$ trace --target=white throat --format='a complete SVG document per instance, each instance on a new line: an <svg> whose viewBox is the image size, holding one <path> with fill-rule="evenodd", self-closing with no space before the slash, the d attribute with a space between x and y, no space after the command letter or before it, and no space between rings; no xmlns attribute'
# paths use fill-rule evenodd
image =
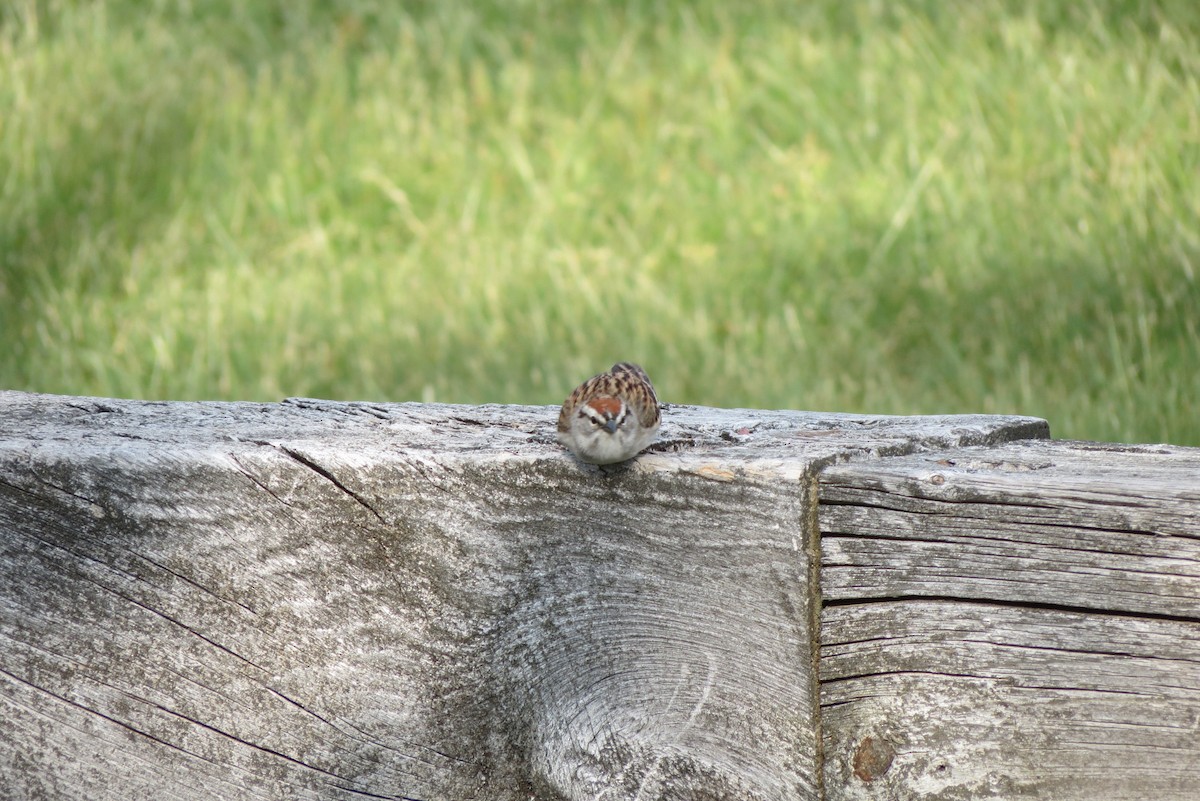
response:
<svg viewBox="0 0 1200 801"><path fill-rule="evenodd" d="M559 439L583 461L599 465L616 463L630 459L650 444L657 434L658 424L643 428L636 415L623 406L616 418L618 424L612 432L586 414L577 416L572 420L569 433Z"/></svg>

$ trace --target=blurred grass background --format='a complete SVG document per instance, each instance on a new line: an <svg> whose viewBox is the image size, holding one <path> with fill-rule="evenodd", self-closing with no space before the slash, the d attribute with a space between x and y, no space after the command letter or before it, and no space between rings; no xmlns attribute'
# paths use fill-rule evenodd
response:
<svg viewBox="0 0 1200 801"><path fill-rule="evenodd" d="M297 395L344 399L557 403L581 380L622 358L644 363L666 401L712 405L897 413L995 412L1046 416L1056 436L1200 445L1200 10L1197 2L772 2L659 2L159 0L10 0L0 11L0 388L145 398L274 400Z"/></svg>

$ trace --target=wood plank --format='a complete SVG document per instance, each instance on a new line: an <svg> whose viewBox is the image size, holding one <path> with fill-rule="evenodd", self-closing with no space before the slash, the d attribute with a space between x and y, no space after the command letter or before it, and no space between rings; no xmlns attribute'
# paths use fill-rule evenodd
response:
<svg viewBox="0 0 1200 801"><path fill-rule="evenodd" d="M891 418L671 407L665 414L662 444L629 467L582 467L552 442L556 408L333 403L298 399L279 404L154 403L0 393L0 774L16 797L113 799L529 799L732 798L766 801L817 797L819 784L812 622L815 468L844 458L1044 434L1044 421L995 417Z"/></svg>
<svg viewBox="0 0 1200 801"><path fill-rule="evenodd" d="M1200 783L1200 628L1185 622L965 602L909 600L834 607L823 616L821 669L828 797L832 799L973 799L977 798L1096 799L1192 799Z"/></svg>
<svg viewBox="0 0 1200 801"><path fill-rule="evenodd" d="M829 799L915 798L944 800L989 797L1041 799L1194 799L1200 791L1200 449L1119 446L1055 441L1029 441L988 448L966 448L828 468L820 478L822 593L820 672L827 789Z"/></svg>

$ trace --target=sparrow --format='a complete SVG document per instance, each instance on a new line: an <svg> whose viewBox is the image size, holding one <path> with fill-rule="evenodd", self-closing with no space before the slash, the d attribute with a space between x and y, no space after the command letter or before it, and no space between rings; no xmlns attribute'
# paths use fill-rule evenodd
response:
<svg viewBox="0 0 1200 801"><path fill-rule="evenodd" d="M622 362L616 364L607 372L592 377L575 389L563 404L557 423L557 440L584 462L600 465L616 463L630 459L653 442L660 424L660 409L652 383L643 369L636 364Z"/></svg>

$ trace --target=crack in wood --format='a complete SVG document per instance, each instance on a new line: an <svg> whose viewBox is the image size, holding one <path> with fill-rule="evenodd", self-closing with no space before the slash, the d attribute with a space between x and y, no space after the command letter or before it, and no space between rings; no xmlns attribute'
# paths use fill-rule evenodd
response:
<svg viewBox="0 0 1200 801"><path fill-rule="evenodd" d="M101 589L110 593L176 626L217 649L252 667L261 672L266 673L266 669L228 647L221 644L210 638L178 619L134 597L119 590L89 578L89 580Z"/></svg>
<svg viewBox="0 0 1200 801"><path fill-rule="evenodd" d="M1200 534L1192 535L1186 532L1165 533L1148 529L1102 526L1079 521L1058 522L1039 518L1034 521L1020 521L1021 528L1043 528L1051 530L1075 530L1111 534L1145 536L1154 538L1175 537L1186 540L1200 539ZM956 521L975 521L995 524L1002 522L1015 528L1015 521L997 521L995 515L981 514L977 515L961 514L948 515L942 510L921 508L917 506L901 507L859 502L829 503L822 501L821 505L827 507L857 508L920 516L931 519L945 520L949 523ZM1018 504L1014 502L1005 506L1033 509L1061 510L1057 507L1032 504ZM822 534L850 537L870 535L858 535L853 532L830 530ZM986 507L992 501L982 502L976 500L951 503ZM943 499L915 498L920 502L938 503Z"/></svg>
<svg viewBox="0 0 1200 801"><path fill-rule="evenodd" d="M272 445L298 463L326 479L338 489L369 511L381 522L386 524L386 521L376 508L360 495L346 486L331 472L313 460L305 456L298 451L285 445L279 444ZM263 444L273 444L271 443L259 443Z"/></svg>
<svg viewBox="0 0 1200 801"><path fill-rule="evenodd" d="M1010 677L1001 677L971 673L917 669L901 670L895 670L869 671L830 677L823 676L821 682L822 686L830 686L854 681L884 677L911 676L928 676L938 678L947 678L968 679L974 681L993 683L1015 684L1016 680Z"/></svg>
<svg viewBox="0 0 1200 801"><path fill-rule="evenodd" d="M823 608L866 606L877 604L919 602L959 604L965 603L1011 609L1041 610L1072 613L1087 617L1105 617L1168 621L1200 624L1200 616L1180 615L1166 613L1144 612L1033 601L1013 601L982 597L929 594L894 594L868 598L864 597L823 599Z"/></svg>
<svg viewBox="0 0 1200 801"><path fill-rule="evenodd" d="M1065 653L1070 653L1101 656L1124 657L1200 664L1200 659L1190 659L1175 657L1165 657L1132 650L1115 650L1072 648L1063 646L1047 646L971 638L964 638L959 642L987 645L992 645L997 647Z"/></svg>
<svg viewBox="0 0 1200 801"><path fill-rule="evenodd" d="M1036 684L1018 681L1017 686L1027 690L1044 690L1054 692L1096 695L1124 695L1156 700L1159 696L1153 693L1144 693L1135 691L1092 687L1090 688L1043 684ZM1124 725L1137 725L1132 722Z"/></svg>
<svg viewBox="0 0 1200 801"><path fill-rule="evenodd" d="M880 496L908 501L908 505L873 503L858 497L852 498L826 497L825 488L837 485L822 483L822 496L819 502L822 507L860 507L864 509L874 509L942 518L947 516L944 510L923 508L922 505L944 504L948 507L984 506L1011 507L1059 511L1060 507L1050 504L1037 504L1022 500L1001 501L989 495L980 495L972 497L953 498L895 493L884 490L864 490L860 487L851 488L873 498ZM962 519L994 520L994 516L990 517L985 515L975 516L959 514Z"/></svg>
<svg viewBox="0 0 1200 801"><path fill-rule="evenodd" d="M431 766L438 766L437 760L411 754L372 736L350 721L343 721L344 726L334 726L338 731L345 732L347 727L354 731L356 735L346 734L352 739L390 751L406 758L421 762ZM401 737L396 737L409 747L431 753L449 762L475 767L483 767L479 761L460 757L432 746L420 743ZM267 689L273 692L278 692L268 686Z"/></svg>
<svg viewBox="0 0 1200 801"><path fill-rule="evenodd" d="M1011 529L997 528L997 534L992 536L974 533L953 533L943 537L913 535L908 533L893 534L877 531L862 533L835 531L822 531L822 540L866 542L870 541L889 542L899 541L937 545L961 545L965 542L993 545L1020 546L1032 546L1041 550L1093 554L1108 556L1126 556L1134 558L1181 562L1188 565L1200 565L1200 558L1118 549L1088 548L1061 542L1052 542L1042 539L1007 536ZM1063 525L1056 528L1085 532L1123 534L1138 534L1142 532ZM1145 570L1134 567L1121 566L1121 571L1156 576L1163 575L1163 571ZM864 565L857 563L835 563L829 562L822 567L859 567ZM1005 555L1012 548L998 548L986 555ZM1048 524L1022 526L1020 530L1028 531ZM1143 532L1160 538L1174 536ZM1095 565L1086 565L1090 570Z"/></svg>
<svg viewBox="0 0 1200 801"><path fill-rule="evenodd" d="M204 755L190 750L141 729L128 722L107 714L45 687L39 685L0 667L0 674L7 676L10 680L53 698L69 706L107 721L121 728L146 738L156 743L212 764L219 764Z"/></svg>
<svg viewBox="0 0 1200 801"><path fill-rule="evenodd" d="M348 783L350 779L335 772L290 755L276 749L251 741L187 714L153 702L147 703L167 715L173 716L225 738L235 743L286 761L318 774ZM376 794L346 786L341 788L364 796L384 799L407 798L406 796L388 796ZM422 801L419 799L409 799L409 801Z"/></svg>
<svg viewBox="0 0 1200 801"><path fill-rule="evenodd" d="M227 597L196 581L182 573L171 568L152 558L136 552L130 551L133 556L154 566L168 574L175 577L202 592L224 603L232 604L241 608L252 615L258 615L257 611L248 605L236 599Z"/></svg>
<svg viewBox="0 0 1200 801"><path fill-rule="evenodd" d="M58 493L82 502L87 505L88 510L94 517L107 515L109 511L106 507L90 498L71 491L41 476L36 470L30 469L28 474L41 485L49 487ZM55 497L38 493L0 477L0 485L1 485L55 508L59 506Z"/></svg>
<svg viewBox="0 0 1200 801"><path fill-rule="evenodd" d="M229 456L234 463L236 469L253 483L281 504L289 508L293 505L283 498L265 483L258 478L254 473L244 466L236 454L230 453Z"/></svg>

